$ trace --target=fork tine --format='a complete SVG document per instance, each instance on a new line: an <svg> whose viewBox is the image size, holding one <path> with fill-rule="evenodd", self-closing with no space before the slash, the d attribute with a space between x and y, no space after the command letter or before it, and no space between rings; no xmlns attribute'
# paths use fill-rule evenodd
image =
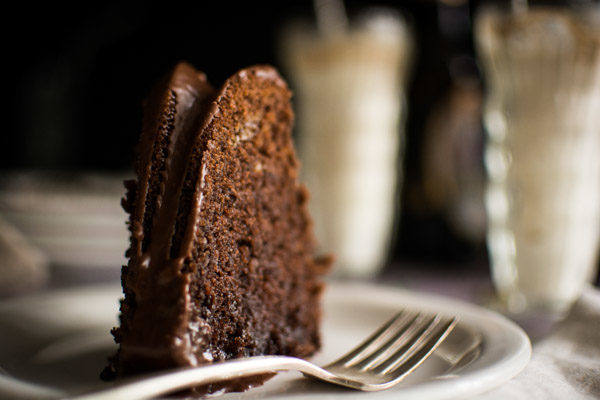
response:
<svg viewBox="0 0 600 400"><path fill-rule="evenodd" d="M388 339L390 335L408 324L409 326L411 321L406 321L412 316L403 310L396 314L379 329L365 340L359 345L348 353L328 365L327 367L343 365L347 365L360 359L366 354L369 354L373 348L378 347L380 343Z"/></svg>
<svg viewBox="0 0 600 400"><path fill-rule="evenodd" d="M427 326L426 328L412 338L410 346L399 349L391 356L372 370L379 374L385 374L389 373L393 374L395 380L400 379L409 373L417 367L431 354L453 329L457 322L456 317L444 322L440 317L436 315Z"/></svg>
<svg viewBox="0 0 600 400"><path fill-rule="evenodd" d="M433 321L433 319L419 313L405 326L400 329L386 342L378 348L371 351L371 353L358 363L351 366L364 371L372 369L385 362L392 355L398 353L403 353L409 351L414 342L414 338L421 336Z"/></svg>

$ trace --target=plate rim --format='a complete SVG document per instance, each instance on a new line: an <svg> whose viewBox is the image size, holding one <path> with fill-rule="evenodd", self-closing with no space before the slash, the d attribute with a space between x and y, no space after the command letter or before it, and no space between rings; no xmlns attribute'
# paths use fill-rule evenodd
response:
<svg viewBox="0 0 600 400"><path fill-rule="evenodd" d="M356 293L361 293L361 304L381 307L400 308L418 304L420 309L424 311L438 310L458 315L461 321L471 327L475 323L484 323L474 328L483 335L483 351L477 359L462 369L455 379L437 379L402 388L402 396L406 399L430 398L435 399L461 398L468 395L476 395L492 389L506 382L523 370L531 358L531 342L525 332L515 323L499 313L462 300L427 292L419 292L400 286L394 286L384 283L327 281L324 295L324 303L349 301L356 304ZM116 306L121 290L119 283L112 283L78 287L61 288L31 295L0 300L0 316L4 311L27 306L50 299L70 299L74 297L87 296L98 298L113 298ZM486 354L486 346L500 338L502 334L509 335L512 340L512 347L496 354ZM36 390L42 389L38 383L5 376L0 381L0 387L11 381L25 390L28 384ZM45 386L51 393L56 393L56 387ZM483 363L485 367L477 367Z"/></svg>

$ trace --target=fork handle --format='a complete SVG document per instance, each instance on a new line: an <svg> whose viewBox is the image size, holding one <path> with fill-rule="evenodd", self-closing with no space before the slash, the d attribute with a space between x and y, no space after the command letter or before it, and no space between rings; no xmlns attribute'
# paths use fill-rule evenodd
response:
<svg viewBox="0 0 600 400"><path fill-rule="evenodd" d="M215 382L251 376L273 372L295 370L314 376L319 376L326 379L332 377L328 372L305 360L293 357L283 356L259 356L222 362L194 368L186 368L139 377L124 381L114 386L78 396L68 398L72 400L135 400L150 399L165 394L195 386L199 386Z"/></svg>

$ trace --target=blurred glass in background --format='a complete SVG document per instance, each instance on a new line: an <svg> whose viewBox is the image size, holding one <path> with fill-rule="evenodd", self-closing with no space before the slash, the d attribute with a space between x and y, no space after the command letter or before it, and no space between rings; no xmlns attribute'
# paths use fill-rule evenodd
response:
<svg viewBox="0 0 600 400"><path fill-rule="evenodd" d="M402 183L402 150L404 139L404 121L406 112L405 83L411 59L412 38L405 20L394 10L381 8L362 11L348 22L342 1L316 1L317 22L297 22L285 29L280 46L284 68L289 73L296 101L296 131L303 178L311 194L311 210L322 251L334 254L336 260L334 272L340 275L364 277L377 275L388 260L393 233L400 205L399 190Z"/></svg>
<svg viewBox="0 0 600 400"><path fill-rule="evenodd" d="M485 108L485 123L487 134L485 161L488 174L486 205L488 220L488 240L493 281L505 306L512 312L565 312L595 276L600 238L600 104L600 6L591 4L575 3L547 7L515 1L512 8L490 6L478 13L476 35L484 67L488 90Z"/></svg>

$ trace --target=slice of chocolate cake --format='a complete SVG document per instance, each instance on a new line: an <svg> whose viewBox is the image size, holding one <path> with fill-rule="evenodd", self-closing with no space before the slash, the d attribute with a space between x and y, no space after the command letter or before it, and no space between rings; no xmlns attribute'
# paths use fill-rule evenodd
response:
<svg viewBox="0 0 600 400"><path fill-rule="evenodd" d="M218 92L213 90L203 74L183 62L153 91L147 101L136 165L137 180L126 182L128 192L122 204L130 216L131 245L127 253L129 261L122 271L123 297L119 327L112 331L120 348L111 365L118 377L165 368L197 365L240 357L269 354L308 357L319 348L319 328L321 280L330 263L315 258L312 225L307 210L307 191L298 182L298 165L291 138L293 115L290 103L291 92L272 66L256 66L241 71L229 78ZM201 391L242 390L265 379L261 377L252 381L232 382L197 389Z"/></svg>

